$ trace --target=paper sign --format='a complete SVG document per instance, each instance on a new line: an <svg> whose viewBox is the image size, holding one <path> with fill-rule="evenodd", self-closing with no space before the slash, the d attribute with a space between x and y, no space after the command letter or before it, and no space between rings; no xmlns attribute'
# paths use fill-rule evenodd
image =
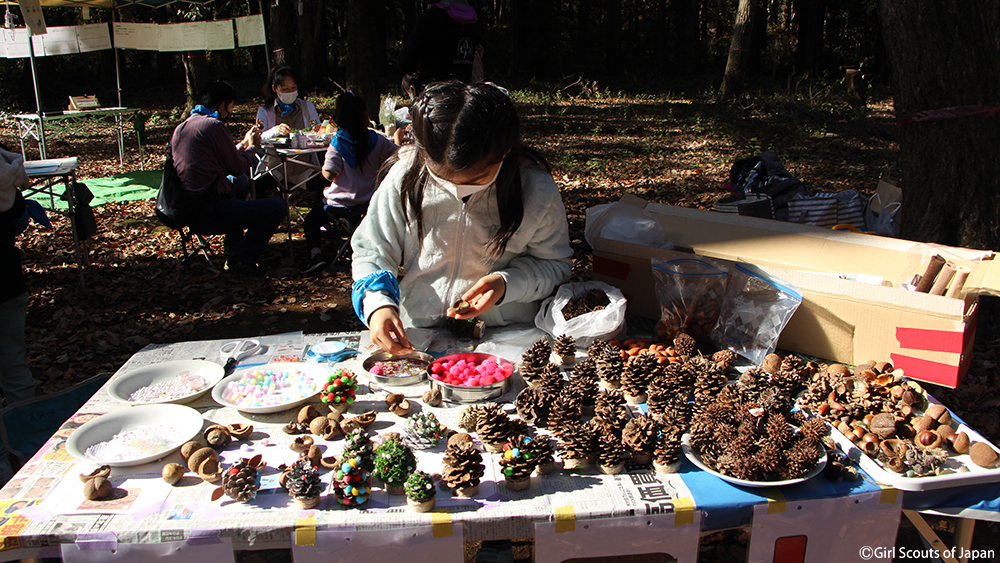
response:
<svg viewBox="0 0 1000 563"><path fill-rule="evenodd" d="M242 47L265 44L264 27L262 15L258 14L249 16L235 18L234 20L238 37L238 45Z"/></svg>
<svg viewBox="0 0 1000 563"><path fill-rule="evenodd" d="M87 52L110 49L112 48L109 30L107 23L98 23L79 26L76 27L79 46L79 52Z"/></svg>
<svg viewBox="0 0 1000 563"><path fill-rule="evenodd" d="M226 563L235 561L231 538L219 538L214 542L194 542L176 541L136 544L117 543L114 549L100 549L104 546L89 546L85 543L61 544L61 559L66 563L146 563L151 560L162 561L174 561L186 563Z"/></svg>
<svg viewBox="0 0 1000 563"><path fill-rule="evenodd" d="M310 534L315 533L315 538L309 537L310 541L297 541L293 537L292 554L294 561L336 561L340 563L369 563L373 561L461 561L464 557L463 529L460 523L453 523L453 534L443 537L434 537L434 528L429 522L427 526L379 530L357 531L350 528L309 530Z"/></svg>
<svg viewBox="0 0 1000 563"><path fill-rule="evenodd" d="M184 35L186 24L169 24L167 25L158 25L157 29L159 36L159 43L158 50L162 52L174 52L187 50L184 45L185 36Z"/></svg>
<svg viewBox="0 0 1000 563"><path fill-rule="evenodd" d="M213 21L203 22L205 25L205 49L212 50L230 50L235 48L235 43L232 20L222 20L218 21Z"/></svg>
<svg viewBox="0 0 1000 563"><path fill-rule="evenodd" d="M177 25L181 28L182 37L181 44L184 51L190 51L205 50L207 42L205 22L188 22Z"/></svg>
<svg viewBox="0 0 1000 563"><path fill-rule="evenodd" d="M46 25L43 14L41 9L40 0L19 0L18 3L20 7L21 13L27 27L32 35L42 35L46 33Z"/></svg>
<svg viewBox="0 0 1000 563"><path fill-rule="evenodd" d="M689 524L677 526L674 519L680 516L674 513L668 513L643 516L576 520L572 531L559 530L559 522L540 522L535 524L535 563L558 563L568 559L639 555L646 554L668 554L679 563L696 563L698 559L698 549L701 525L701 513L699 509L683 514Z"/></svg>
<svg viewBox="0 0 1000 563"><path fill-rule="evenodd" d="M54 27L48 28L45 34L36 39L41 41L43 47L43 51L46 56L55 55L78 53L79 49L76 27L72 26L66 27Z"/></svg>

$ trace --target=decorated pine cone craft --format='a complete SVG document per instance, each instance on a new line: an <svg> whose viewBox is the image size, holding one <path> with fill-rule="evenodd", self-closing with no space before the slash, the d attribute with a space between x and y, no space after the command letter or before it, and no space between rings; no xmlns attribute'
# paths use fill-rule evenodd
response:
<svg viewBox="0 0 1000 563"><path fill-rule="evenodd" d="M487 405L484 410L480 413L477 423L476 432L485 449L491 453L498 453L502 451L503 444L507 442L509 438L509 417L499 404L492 403Z"/></svg>
<svg viewBox="0 0 1000 563"><path fill-rule="evenodd" d="M532 454L531 446L532 438L521 435L504 445L504 449L500 462L505 479L506 486L511 490L524 490L530 486L530 478L536 466L537 461Z"/></svg>
<svg viewBox="0 0 1000 563"><path fill-rule="evenodd" d="M221 492L238 502L246 503L254 499L260 487L261 481L262 456L258 455L251 458L242 458L235 464L223 473ZM213 493L212 500L216 500L216 494L220 495L217 488L217 493Z"/></svg>
<svg viewBox="0 0 1000 563"><path fill-rule="evenodd" d="M530 424L538 424L543 423L547 420L552 400L549 395L542 388L534 386L530 386L523 389L518 395L515 401L515 406L519 417L526 422Z"/></svg>
<svg viewBox="0 0 1000 563"><path fill-rule="evenodd" d="M375 468L374 459L374 445L367 433L362 429L356 428L345 435L345 445L342 458L354 458L365 473L371 474Z"/></svg>
<svg viewBox="0 0 1000 563"><path fill-rule="evenodd" d="M572 336L563 334L557 337L553 345L553 354L558 364L565 366L572 366L575 362L576 347L575 340Z"/></svg>
<svg viewBox="0 0 1000 563"><path fill-rule="evenodd" d="M536 470L541 476L552 472L556 467L556 463L554 457L554 445L552 441L548 436L542 435L532 436L529 444L523 444L522 448L528 451L536 463Z"/></svg>
<svg viewBox="0 0 1000 563"><path fill-rule="evenodd" d="M403 485L416 468L416 459L411 449L400 441L390 440L384 442L375 449L375 468L374 475L385 484L388 493L399 495L404 494Z"/></svg>
<svg viewBox="0 0 1000 563"><path fill-rule="evenodd" d="M289 469L285 483L285 487L296 501L302 508L312 508L318 504L322 488L318 468L310 464L309 460L300 457Z"/></svg>
<svg viewBox="0 0 1000 563"><path fill-rule="evenodd" d="M598 458L598 467L602 474L617 474L621 472L624 466L623 461L625 449L621 440L606 428L601 428L596 437L596 447Z"/></svg>
<svg viewBox="0 0 1000 563"><path fill-rule="evenodd" d="M334 474L331 483L334 489L334 496L339 503L348 506L357 506L365 503L370 498L371 490L371 473L362 469L358 460L345 455L340 458L340 466Z"/></svg>
<svg viewBox="0 0 1000 563"><path fill-rule="evenodd" d="M407 499L407 504L416 512L427 512L434 508L436 491L433 479L429 474L419 470L413 472L406 481L404 488Z"/></svg>
<svg viewBox="0 0 1000 563"><path fill-rule="evenodd" d="M444 467L442 474L444 483L459 496L474 496L478 491L479 483L485 472L481 453L475 447L472 443L464 442L459 442L448 446L443 459Z"/></svg>
<svg viewBox="0 0 1000 563"><path fill-rule="evenodd" d="M582 423L575 422L562 427L558 434L559 445L564 469L571 470L585 468L589 463L589 457L595 450L593 434L588 426Z"/></svg>
<svg viewBox="0 0 1000 563"><path fill-rule="evenodd" d="M654 467L657 473L676 473L680 466L681 446L681 438L683 431L679 426L663 426L658 436L654 453Z"/></svg>
<svg viewBox="0 0 1000 563"><path fill-rule="evenodd" d="M351 371L344 369L337 369L328 378L327 382L322 388L321 397L321 401L329 406L331 410L337 410L341 412L345 412L354 403L358 386L357 378Z"/></svg>
<svg viewBox="0 0 1000 563"><path fill-rule="evenodd" d="M628 421L622 433L622 440L629 452L635 464L647 464L651 462L656 443L659 430L657 423L648 415L641 415Z"/></svg>
<svg viewBox="0 0 1000 563"><path fill-rule="evenodd" d="M441 426L439 421L433 413L427 412L421 412L410 417L404 426L403 441L408 446L413 449L426 449L434 447L439 443L441 436Z"/></svg>

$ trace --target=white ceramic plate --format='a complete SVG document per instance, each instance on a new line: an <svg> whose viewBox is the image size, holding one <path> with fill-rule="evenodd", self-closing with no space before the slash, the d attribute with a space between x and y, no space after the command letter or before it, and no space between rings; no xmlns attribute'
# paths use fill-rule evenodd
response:
<svg viewBox="0 0 1000 563"><path fill-rule="evenodd" d="M164 404L170 403L179 404L190 402L210 391L223 378L224 370L222 366L205 360L179 360L150 365L114 377L109 384L108 392L111 397L119 401L133 405ZM129 398L138 390L151 385L163 383L173 380L183 374L189 374L193 378L201 378L199 385L184 396L144 402L133 401Z"/></svg>
<svg viewBox="0 0 1000 563"><path fill-rule="evenodd" d="M821 459L815 468L801 478L787 480L773 481L752 481L740 479L723 474L707 466L702 460L700 455L691 448L689 441L689 434L685 433L682 437L682 451L689 461L690 461L699 468L725 481L730 483L747 487L758 488L775 487L794 484L803 482L819 474L825 467L827 463L827 456L824 448Z"/></svg>
<svg viewBox="0 0 1000 563"><path fill-rule="evenodd" d="M213 399L221 405L234 408L242 412L253 414L268 414L284 411L301 405L317 395L331 373L330 369L325 365L318 364L289 362L287 363L278 363L246 368L239 368L231 375L220 381L214 388L212 392ZM303 373L314 383L312 392L302 393L292 393L284 390L276 397L282 400L280 404L265 406L252 406L238 405L226 398L228 385L241 379L245 372L265 371L275 371L282 370L289 371L296 370Z"/></svg>
<svg viewBox="0 0 1000 563"><path fill-rule="evenodd" d="M66 449L70 454L79 459L117 467L138 465L160 459L173 452L200 433L203 427L203 419L198 411L186 406L173 404L143 405L123 409L105 414L84 424L72 433L66 443ZM152 428L168 430L160 433L171 436L167 442L159 445L149 445L142 449L136 449L136 455L125 459L107 459L85 453L91 446L111 440L123 432L134 431L141 431Z"/></svg>

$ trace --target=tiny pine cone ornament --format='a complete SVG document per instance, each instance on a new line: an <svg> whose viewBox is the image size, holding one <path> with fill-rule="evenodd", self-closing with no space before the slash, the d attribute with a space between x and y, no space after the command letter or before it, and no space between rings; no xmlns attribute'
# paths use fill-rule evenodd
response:
<svg viewBox="0 0 1000 563"><path fill-rule="evenodd" d="M439 421L433 413L427 412L422 412L410 417L405 424L403 438L404 443L413 449L426 449L434 447L439 443L441 436L441 426Z"/></svg>
<svg viewBox="0 0 1000 563"><path fill-rule="evenodd" d="M435 497L436 493L433 478L427 473L418 470L413 472L406 481L404 487L407 498L417 502L425 502Z"/></svg>
<svg viewBox="0 0 1000 563"><path fill-rule="evenodd" d="M335 471L332 481L332 485L334 489L334 495L338 502L346 506L356 506L366 503L371 493L371 474L361 468L357 459L345 456L341 458L341 466Z"/></svg>
<svg viewBox="0 0 1000 563"><path fill-rule="evenodd" d="M260 487L261 482L260 455L250 459L244 457L222 474L222 488L225 494L236 501L245 503L254 499Z"/></svg>
<svg viewBox="0 0 1000 563"><path fill-rule="evenodd" d="M351 405L355 400L358 387L357 377L351 371L344 369L338 369L330 375L321 390L321 402L332 405L344 404Z"/></svg>

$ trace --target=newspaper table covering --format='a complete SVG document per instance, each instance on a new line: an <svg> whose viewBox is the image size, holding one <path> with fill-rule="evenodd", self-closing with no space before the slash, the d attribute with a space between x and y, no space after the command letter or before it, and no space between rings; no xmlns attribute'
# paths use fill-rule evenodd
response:
<svg viewBox="0 0 1000 563"><path fill-rule="evenodd" d="M96 469L96 464L74 460L65 450L66 437L76 428L106 412L130 407L108 397L106 385L77 412L0 492L0 531L3 560L49 553L44 547L74 542L81 534L111 532L119 543L146 543L185 540L201 536L232 537L234 549L291 547L292 532L300 518L315 517L317 527L350 527L367 530L431 525L433 516L409 511L404 496L391 496L378 486L362 508L343 508L328 491L317 509L300 510L278 484L278 464L291 464L299 455L288 448L294 438L281 429L296 416L297 408L273 414L251 415L216 404L208 394L190 404L210 424L250 423L255 427L250 441L234 441L220 453L223 466L260 453L267 465L256 500L245 504L225 498L212 503L209 497L218 484L205 483L188 473L177 487L166 485L160 475L164 463L183 462L176 452L159 461L135 467L115 468L111 480L118 494L112 500L90 501L83 498L79 475ZM552 520L557 508L572 506L578 519L656 514L672 511L674 499L692 497L679 475L657 475L648 466L628 467L619 475L602 475L595 469L571 474L559 471L533 479L530 489L514 492L504 487L497 454L483 453L486 470L478 495L471 499L452 497L447 490L437 490L437 509L449 512L452 521L463 523L466 541L533 536L533 523ZM402 430L404 420L386 411L386 391L403 392L418 410L432 411L447 428L458 429L458 417L464 405L425 406L419 399L427 384L389 389L367 382L360 363L371 352L366 334L291 334L262 337L259 354L243 360L235 370L276 361L300 361L310 345L329 340L340 340L361 354L335 365L358 373L361 384L351 415L374 409L379 415L370 435ZM156 363L185 359L203 359L220 362L219 348L228 341L201 341L148 346L125 363L118 374ZM496 330L476 349L516 360L528 345L544 334L540 330L520 328ZM446 334L432 331L413 336L434 354L467 345ZM416 452L418 468L431 474L441 472L444 442L435 448ZM524 384L519 375L511 389L500 401L513 413L513 399ZM343 450L343 438L327 442L316 436L327 457ZM332 473L323 469L323 482L328 486Z"/></svg>

